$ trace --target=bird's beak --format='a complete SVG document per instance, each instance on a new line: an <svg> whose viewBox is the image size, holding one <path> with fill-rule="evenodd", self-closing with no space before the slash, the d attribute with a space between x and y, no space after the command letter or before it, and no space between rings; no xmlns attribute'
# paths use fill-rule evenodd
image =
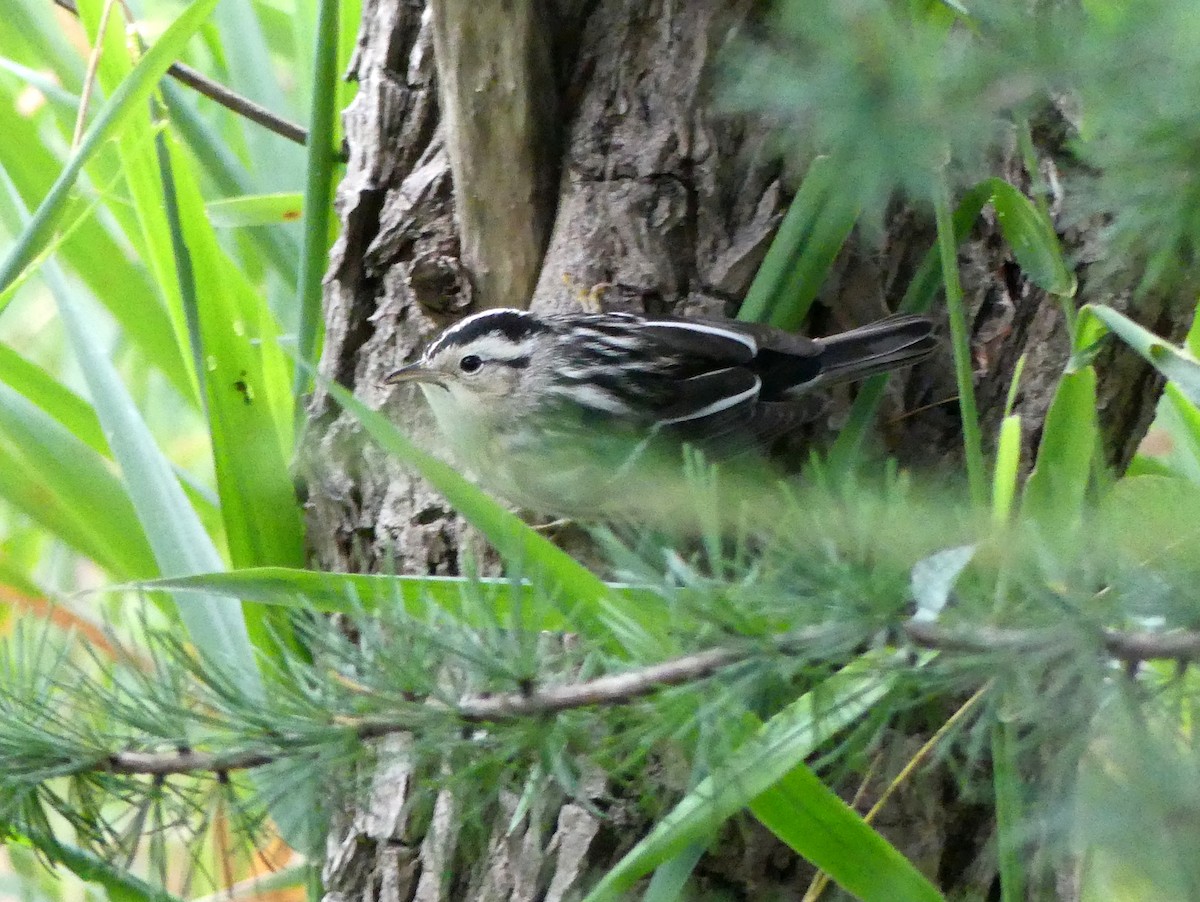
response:
<svg viewBox="0 0 1200 902"><path fill-rule="evenodd" d="M441 373L422 364L416 363L400 368L384 378L384 384L391 385L409 383L444 385L444 379Z"/></svg>

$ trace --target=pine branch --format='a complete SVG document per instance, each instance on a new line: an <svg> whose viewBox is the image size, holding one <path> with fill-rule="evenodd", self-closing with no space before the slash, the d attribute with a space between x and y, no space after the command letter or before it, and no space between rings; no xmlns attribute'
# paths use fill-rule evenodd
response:
<svg viewBox="0 0 1200 902"><path fill-rule="evenodd" d="M904 634L915 644L924 648L948 652L981 653L1001 651L1010 652L1026 652L1051 649L1057 646L1067 648L1069 641L1075 634L1059 629L1040 629L1020 630L986 627L946 628L935 623L910 621L904 625ZM1187 662L1200 658L1200 631L1179 630L1168 633L1130 632L1102 628L1098 637L1105 650L1114 658L1126 663L1154 660L1171 660Z"/></svg>
<svg viewBox="0 0 1200 902"><path fill-rule="evenodd" d="M279 753L258 751L254 752L212 753L185 751L166 753L156 753L125 751L111 755L105 764L94 769L114 774L131 776L142 775L159 777L195 773L227 773L231 771L250 769L273 763L284 756Z"/></svg>
<svg viewBox="0 0 1200 902"><path fill-rule="evenodd" d="M666 688L700 682L725 669L745 663L762 653L761 645L714 648L626 672L524 692L464 695L456 704L444 706L444 711L466 723L494 723L557 714L574 709L625 704ZM1025 652L1069 647L1069 635L1060 629L947 628L931 623L908 621L901 631L919 647L950 653ZM115 774L164 776L203 772L217 773L256 768L282 759L288 752L261 750L210 753L188 750L166 753L118 752L93 769ZM1163 634L1102 630L1100 639L1106 652L1124 663L1158 659L1189 661L1200 658L1200 631L1179 631ZM807 628L777 637L770 645L780 654L793 655L845 639L845 625L836 624ZM411 721L371 719L345 722L358 740L369 740L414 729Z"/></svg>

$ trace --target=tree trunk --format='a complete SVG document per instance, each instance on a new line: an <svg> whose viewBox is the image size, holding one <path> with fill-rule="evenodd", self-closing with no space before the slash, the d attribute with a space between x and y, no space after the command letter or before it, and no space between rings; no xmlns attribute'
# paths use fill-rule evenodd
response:
<svg viewBox="0 0 1200 902"><path fill-rule="evenodd" d="M429 336L475 304L519 304L528 296L534 309L571 309L596 285L607 309L717 316L733 314L766 250L790 196L782 164L769 152L765 124L719 115L711 106L711 63L750 5L722 0L560 0L479 4L465 23L460 0L433 0L433 11L412 0L367 0L351 75L361 88L345 119L350 162L337 196L341 227L326 288L326 340L322 371L416 432L425 428L423 408L410 393L382 387L383 374L412 358ZM421 821L406 806L409 779L402 741L387 745L370 800L346 817L330 839L326 876L329 900L558 899L575 897L593 874L624 854L641 825L632 810L609 809L603 821L578 804L544 799L510 832L513 798L494 802L494 828L485 859L468 861L457 844L460 811L448 795ZM482 549L436 493L362 441L358 427L318 390L307 449L313 565L333 570L459 574L467 548L479 559ZM980 407L989 436L995 431L1017 357L1028 354L1019 400L1027 464L1068 350L1061 311L1010 262L994 222L984 220L959 256L974 320ZM809 331L832 331L884 316L900 297L934 235L925 215L901 210L877 246L851 240L820 297ZM985 891L993 878L983 850L991 828L988 814L944 799L935 775L900 802L887 834L946 889ZM879 432L885 445L909 467L931 470L959 453L961 437L948 349L943 359L894 380ZM764 830L742 824L696 869L698 884L733 898L799 897L803 869ZM1118 467L1128 462L1152 414L1160 383L1130 355L1101 360L1101 413L1108 459ZM1093 289L1086 279L1092 233L1082 229L1065 236L1080 262L1081 300L1128 305ZM1046 175L1069 166L1060 127L1039 134ZM1156 331L1178 335L1180 324L1152 305L1139 307L1138 316ZM1015 154L1006 155L999 174L1027 184ZM831 426L845 408L831 406Z"/></svg>

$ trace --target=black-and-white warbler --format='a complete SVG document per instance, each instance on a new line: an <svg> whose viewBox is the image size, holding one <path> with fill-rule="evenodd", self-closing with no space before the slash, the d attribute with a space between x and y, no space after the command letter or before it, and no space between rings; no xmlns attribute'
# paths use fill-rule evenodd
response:
<svg viewBox="0 0 1200 902"><path fill-rule="evenodd" d="M761 446L810 418L813 406L802 397L810 390L917 363L937 346L930 320L916 316L897 316L827 338L810 339L764 325L727 321L638 316L621 313L540 315L512 309L492 309L468 317L449 327L428 346L418 361L386 376L387 384L418 382L457 459L485 486L526 509L584 519L602 517L640 503L658 476L639 475L640 463L665 441L686 442L719 454Z"/></svg>

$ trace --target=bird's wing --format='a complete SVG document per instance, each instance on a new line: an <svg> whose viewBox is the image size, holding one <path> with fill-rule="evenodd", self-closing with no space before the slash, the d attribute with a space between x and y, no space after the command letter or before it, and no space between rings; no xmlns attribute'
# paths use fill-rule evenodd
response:
<svg viewBox="0 0 1200 902"><path fill-rule="evenodd" d="M687 440L701 442L722 436L743 426L752 419L762 381L751 371L741 367L729 367L675 381L670 397L666 397L654 408L655 428L665 429Z"/></svg>
<svg viewBox="0 0 1200 902"><path fill-rule="evenodd" d="M682 375L695 375L708 370L734 365L751 368L763 380L761 398L772 400L795 385L815 379L821 372L823 343L766 324L731 321L664 318L648 322L648 331L659 343L663 353L674 352L680 361Z"/></svg>
<svg viewBox="0 0 1200 902"><path fill-rule="evenodd" d="M743 365L752 361L758 352L758 341L753 334L730 323L699 319L663 317L644 320L640 328L640 334L655 341L664 349L686 358L696 358L727 366Z"/></svg>
<svg viewBox="0 0 1200 902"><path fill-rule="evenodd" d="M811 422L821 415L827 406L823 399L815 396L807 396L791 401L761 402L756 406L751 419L746 426L746 431L757 443L759 447L765 447L775 440L801 426Z"/></svg>
<svg viewBox="0 0 1200 902"><path fill-rule="evenodd" d="M756 343L759 351L773 351L798 357L813 357L821 353L822 347L821 343L813 339L767 324L736 321L731 321L723 324L726 328L752 338Z"/></svg>

